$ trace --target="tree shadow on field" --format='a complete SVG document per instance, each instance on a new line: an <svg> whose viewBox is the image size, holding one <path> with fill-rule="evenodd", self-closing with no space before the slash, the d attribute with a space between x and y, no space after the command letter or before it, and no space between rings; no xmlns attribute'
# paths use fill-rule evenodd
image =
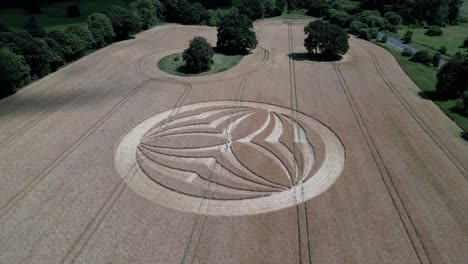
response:
<svg viewBox="0 0 468 264"><path fill-rule="evenodd" d="M305 61L324 62L334 62L342 60L342 56L338 55L333 56L320 54L311 54L303 52L302 53L297 52L288 54L288 57L296 61Z"/></svg>

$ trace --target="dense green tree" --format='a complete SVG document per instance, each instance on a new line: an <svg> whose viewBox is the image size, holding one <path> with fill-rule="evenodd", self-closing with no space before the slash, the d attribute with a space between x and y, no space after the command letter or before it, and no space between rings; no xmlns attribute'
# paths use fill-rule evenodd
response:
<svg viewBox="0 0 468 264"><path fill-rule="evenodd" d="M331 7L327 1L319 0L309 0L307 3L307 10L306 14L311 16L318 17L323 17L326 13Z"/></svg>
<svg viewBox="0 0 468 264"><path fill-rule="evenodd" d="M403 23L403 18L401 16L394 12L388 12L384 14L384 18L386 22L392 25L398 26L399 25Z"/></svg>
<svg viewBox="0 0 468 264"><path fill-rule="evenodd" d="M76 17L80 17L81 15L80 9L78 5L76 4L72 4L67 7L67 17L73 18Z"/></svg>
<svg viewBox="0 0 468 264"><path fill-rule="evenodd" d="M463 4L464 1L462 0L449 0L448 7L448 13L447 18L449 23L452 24L457 24L459 19L460 13L460 9Z"/></svg>
<svg viewBox="0 0 468 264"><path fill-rule="evenodd" d="M109 18L103 14L95 13L87 17L89 18L87 20L88 27L90 31L93 36L95 45L99 48L104 46L111 42L115 36L113 29L112 24Z"/></svg>
<svg viewBox="0 0 468 264"><path fill-rule="evenodd" d="M215 26L217 27L219 25L220 19L222 16L223 15L221 10L217 9L215 10L209 9L211 10L208 10L209 17L210 17L207 22L207 25L211 26Z"/></svg>
<svg viewBox="0 0 468 264"><path fill-rule="evenodd" d="M157 23L158 22L156 8L153 0L135 0L137 1L131 3L130 6L131 10L138 15L141 19L141 26L143 29L147 29L151 27Z"/></svg>
<svg viewBox="0 0 468 264"><path fill-rule="evenodd" d="M45 36L46 32L44 28L40 25L38 18L34 16L33 16L28 19L24 26L25 29L31 36L40 38Z"/></svg>
<svg viewBox="0 0 468 264"><path fill-rule="evenodd" d="M431 65L432 58L431 57L428 51L424 50L419 50L421 51L418 51L411 56L410 61L417 62L426 65Z"/></svg>
<svg viewBox="0 0 468 264"><path fill-rule="evenodd" d="M468 76L468 54L457 53L454 57L445 64L439 71L437 75L437 82L436 89L439 94L445 97L452 98L458 98L466 91L468 91L468 78L465 77Z"/></svg>
<svg viewBox="0 0 468 264"><path fill-rule="evenodd" d="M137 33L140 29L140 20L139 16L135 14L128 10L118 6L112 5L107 8L103 13L105 15L109 18L112 24L114 32L116 36L117 40L121 40L128 39L132 34Z"/></svg>
<svg viewBox="0 0 468 264"><path fill-rule="evenodd" d="M196 36L190 43L189 48L184 51L182 56L185 63L185 70L192 73L198 73L203 72L209 70L213 62L213 58L214 52L212 48L205 38Z"/></svg>
<svg viewBox="0 0 468 264"><path fill-rule="evenodd" d="M49 61L49 55L48 48L46 43L37 38L33 38L30 34L24 31L18 31L14 32L6 32L0 33L0 47L7 47L13 52L24 57L25 60L29 66L31 71L31 75L37 78L39 78L50 72Z"/></svg>
<svg viewBox="0 0 468 264"><path fill-rule="evenodd" d="M220 23L218 27L218 35L217 48L224 53L229 54L244 54L248 52L256 47L258 43L256 37L255 32L253 32L253 25L251 20L247 16L240 14L237 8L233 8L233 9L225 14L221 19Z"/></svg>
<svg viewBox="0 0 468 264"><path fill-rule="evenodd" d="M59 52L63 54L64 61L69 62L75 60L81 57L84 53L88 44L83 40L76 34L65 33L61 31L57 30L52 30L48 32L47 37L48 37L56 41L62 48Z"/></svg>
<svg viewBox="0 0 468 264"><path fill-rule="evenodd" d="M351 33L357 35L359 34L361 29L365 28L366 30L368 27L368 25L359 21L356 20L351 23L349 27Z"/></svg>
<svg viewBox="0 0 468 264"><path fill-rule="evenodd" d="M46 43L49 48L50 56L49 62L51 70L54 71L58 69L60 67L65 64L65 62L63 56L63 48L54 40L48 37L46 37L42 39Z"/></svg>
<svg viewBox="0 0 468 264"><path fill-rule="evenodd" d="M263 17L264 16L265 8L262 1L256 0L234 0L233 2L233 6L237 7L239 11L239 13L244 14L250 19L253 20L259 19Z"/></svg>
<svg viewBox="0 0 468 264"><path fill-rule="evenodd" d="M277 7L275 1L273 0L264 0L264 15L262 15L266 18L282 15L282 10Z"/></svg>
<svg viewBox="0 0 468 264"><path fill-rule="evenodd" d="M410 50L406 48L401 52L401 55L404 57L411 57L414 53Z"/></svg>
<svg viewBox="0 0 468 264"><path fill-rule="evenodd" d="M462 113L466 116L468 116L468 89L464 91L462 98L463 105L463 109Z"/></svg>
<svg viewBox="0 0 468 264"><path fill-rule="evenodd" d="M330 23L337 25L343 28L345 28L349 27L349 26L353 20L353 16L352 16L347 13L343 11L335 11L337 12L333 12L330 17Z"/></svg>
<svg viewBox="0 0 468 264"><path fill-rule="evenodd" d="M426 32L424 34L428 36L441 36L443 34L443 30L440 27L436 26L430 26Z"/></svg>
<svg viewBox="0 0 468 264"><path fill-rule="evenodd" d="M440 53L438 52L434 54L431 61L432 66L437 67L439 67L442 57Z"/></svg>
<svg viewBox="0 0 468 264"><path fill-rule="evenodd" d="M404 42L402 43L408 44L412 42L413 32L412 30L407 30L409 31L406 31L404 35L402 41Z"/></svg>
<svg viewBox="0 0 468 264"><path fill-rule="evenodd" d="M321 20L317 20L311 22L306 26L304 30L307 36L304 44L310 55L311 54L316 54L321 53L323 56L332 58L340 55L344 55L348 51L349 47L349 43L348 42L349 36L346 31L335 25L330 24Z"/></svg>
<svg viewBox="0 0 468 264"><path fill-rule="evenodd" d="M94 38L92 34L89 29L75 25L71 25L66 28L65 33L75 35L80 39L82 43L80 44L83 46L84 50L88 50L95 46Z"/></svg>
<svg viewBox="0 0 468 264"><path fill-rule="evenodd" d="M210 18L208 11L199 3L191 3L186 0L166 0L164 8L166 9L164 14L166 21L184 24L207 24Z"/></svg>
<svg viewBox="0 0 468 264"><path fill-rule="evenodd" d="M463 48L468 48L468 38L467 36L464 40L463 44L462 45Z"/></svg>
<svg viewBox="0 0 468 264"><path fill-rule="evenodd" d="M287 5L287 0L276 0L275 2L276 6L281 12L282 13L285 9Z"/></svg>
<svg viewBox="0 0 468 264"><path fill-rule="evenodd" d="M29 78L29 74L30 70L23 57L14 53L7 48L1 48L0 51L0 98L14 93L15 89L23 85L28 82Z"/></svg>
<svg viewBox="0 0 468 264"><path fill-rule="evenodd" d="M158 20L161 21L165 20L164 14L165 12L165 8L163 4L162 4L160 0L153 0L153 3L156 9L156 15Z"/></svg>
<svg viewBox="0 0 468 264"><path fill-rule="evenodd" d="M383 28L385 25L385 21L380 15L379 11L374 11L366 10L356 15L356 18L360 21L366 24L370 27L374 27Z"/></svg>

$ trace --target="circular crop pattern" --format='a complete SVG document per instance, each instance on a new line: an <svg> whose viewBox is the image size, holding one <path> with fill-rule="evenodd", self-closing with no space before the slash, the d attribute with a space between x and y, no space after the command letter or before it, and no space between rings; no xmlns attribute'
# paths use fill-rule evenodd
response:
<svg viewBox="0 0 468 264"><path fill-rule="evenodd" d="M286 108L264 104L248 102L217 101L193 104L170 110L151 117L138 125L127 134L119 145L116 156L116 165L119 173L132 189L144 197L166 207L188 212L223 216L256 214L282 209L302 203L318 195L328 189L338 178L344 166L345 158L344 148L337 136L327 127L313 118Z"/></svg>

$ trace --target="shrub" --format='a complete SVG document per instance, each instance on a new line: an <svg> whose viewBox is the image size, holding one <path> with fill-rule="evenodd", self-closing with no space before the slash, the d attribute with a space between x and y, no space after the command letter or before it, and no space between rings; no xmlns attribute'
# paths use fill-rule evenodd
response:
<svg viewBox="0 0 468 264"><path fill-rule="evenodd" d="M68 17L72 18L81 16L81 13L78 5L76 4L72 4L67 7L67 17Z"/></svg>
<svg viewBox="0 0 468 264"><path fill-rule="evenodd" d="M424 34L428 36L440 36L444 33L443 32L441 28L437 26L430 26L429 28Z"/></svg>
<svg viewBox="0 0 468 264"><path fill-rule="evenodd" d="M407 30L409 31L406 31L404 36L403 37L402 41L404 42L402 43L408 44L412 42L413 32L412 30Z"/></svg>
<svg viewBox="0 0 468 264"><path fill-rule="evenodd" d="M379 33L377 28L371 28L369 31L369 32L371 39L376 39L378 37L378 33Z"/></svg>
<svg viewBox="0 0 468 264"><path fill-rule="evenodd" d="M359 37L366 40L370 40L371 38L371 36L369 32L370 30L367 28L361 28L359 31Z"/></svg>
<svg viewBox="0 0 468 264"><path fill-rule="evenodd" d="M411 56L410 61L417 62L426 65L430 65L432 60L432 58L427 50L421 50L419 51L418 51Z"/></svg>
<svg viewBox="0 0 468 264"><path fill-rule="evenodd" d="M356 15L357 19L362 22L367 24L370 27L374 27L383 28L385 27L385 23L384 19L380 16L380 12L376 11L366 10Z"/></svg>
<svg viewBox="0 0 468 264"><path fill-rule="evenodd" d="M367 24L365 24L361 22L356 20L351 23L349 27L351 33L357 35L361 34L360 33L360 30L363 29L368 28Z"/></svg>
<svg viewBox="0 0 468 264"><path fill-rule="evenodd" d="M190 43L189 48L184 51L182 56L185 63L185 70L194 73L198 73L209 70L213 62L213 58L214 52L210 45L205 38L201 37L195 37Z"/></svg>
<svg viewBox="0 0 468 264"><path fill-rule="evenodd" d="M41 26L37 17L33 16L29 18L24 27L25 29L30 35L34 37L41 38L45 36L46 34L46 33L45 29Z"/></svg>
<svg viewBox="0 0 468 264"><path fill-rule="evenodd" d="M432 66L437 67L439 67L441 60L441 54L439 53L437 53L433 55L431 62Z"/></svg>
<svg viewBox="0 0 468 264"><path fill-rule="evenodd" d="M14 93L15 89L22 86L29 81L29 72L30 70L23 57L14 53L8 48L1 48L0 51L0 97L6 96Z"/></svg>
<svg viewBox="0 0 468 264"><path fill-rule="evenodd" d="M133 13L128 10L118 6L112 5L106 9L103 13L105 15L109 18L112 24L117 40L129 39L130 35L135 33L140 30L140 19L137 15Z"/></svg>
<svg viewBox="0 0 468 264"><path fill-rule="evenodd" d="M442 46L438 51L440 54L445 55L447 54L447 48L444 46Z"/></svg>
<svg viewBox="0 0 468 264"><path fill-rule="evenodd" d="M388 24L390 24L394 26L398 26L398 25L402 24L403 20L403 18L401 16L394 12L388 12L384 14L384 18Z"/></svg>
<svg viewBox="0 0 468 264"><path fill-rule="evenodd" d="M331 58L341 55L345 54L349 48L349 44L348 42L349 36L346 31L335 25L330 24L321 20L317 20L311 22L306 26L304 30L307 36L305 40L304 45L310 54L316 54L320 51L323 56Z"/></svg>
<svg viewBox="0 0 468 264"><path fill-rule="evenodd" d="M87 20L88 27L90 31L93 36L95 45L98 48L102 47L112 42L112 41L115 36L113 29L112 24L109 18L103 14L95 13L87 17L89 18Z"/></svg>
<svg viewBox="0 0 468 264"><path fill-rule="evenodd" d="M380 38L379 42L383 43L387 43L388 39L389 38L385 35L384 35Z"/></svg>
<svg viewBox="0 0 468 264"><path fill-rule="evenodd" d="M468 48L468 37L466 37L463 43L462 47L467 48Z"/></svg>
<svg viewBox="0 0 468 264"><path fill-rule="evenodd" d="M410 50L405 48L402 52L401 55L405 57L411 57L413 54L414 53Z"/></svg>
<svg viewBox="0 0 468 264"><path fill-rule="evenodd" d="M389 31L390 32L397 33L398 28L396 28L398 27L394 25L389 23L386 23L385 27L384 28L384 29Z"/></svg>
<svg viewBox="0 0 468 264"><path fill-rule="evenodd" d="M255 48L258 44L255 33L252 31L253 27L252 21L246 16L242 14L240 14L237 8L233 8L232 10L228 12L221 18L220 23L218 27L218 35L217 48L222 52L226 54L244 54Z"/></svg>

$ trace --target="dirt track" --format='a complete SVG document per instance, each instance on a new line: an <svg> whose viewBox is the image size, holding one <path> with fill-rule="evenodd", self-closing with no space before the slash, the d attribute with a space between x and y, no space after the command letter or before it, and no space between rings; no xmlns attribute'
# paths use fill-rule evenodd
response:
<svg viewBox="0 0 468 264"><path fill-rule="evenodd" d="M159 71L156 66L158 59L183 49L196 34L215 44L216 30L206 27L162 26L138 35L136 39L118 43L90 55L27 87L14 96L0 101L0 263L465 263L468 258L468 144L459 138L459 129L432 102L419 98L417 87L404 73L389 53L371 43L352 38L350 53L339 63L321 63L290 60L288 54L303 51L303 29L305 22L264 21L256 24L260 47L233 69L219 74L196 78L174 77Z"/></svg>

